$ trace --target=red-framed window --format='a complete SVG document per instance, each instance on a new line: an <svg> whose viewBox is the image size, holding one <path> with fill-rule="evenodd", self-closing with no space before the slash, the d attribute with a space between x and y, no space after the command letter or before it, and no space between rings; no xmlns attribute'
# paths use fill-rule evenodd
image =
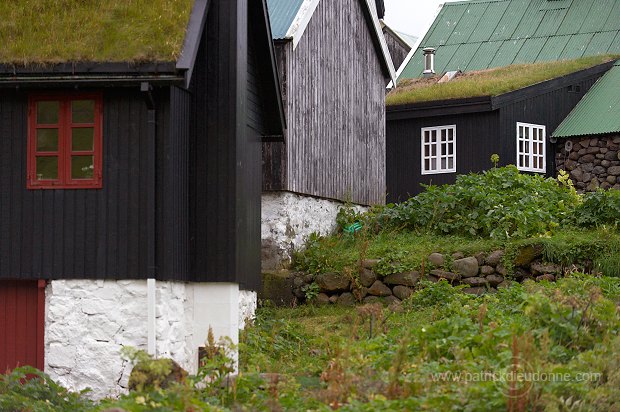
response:
<svg viewBox="0 0 620 412"><path fill-rule="evenodd" d="M88 93L86 94L50 94L29 96L28 168L27 185L28 189L71 189L102 188L102 116L103 107L101 93Z"/></svg>

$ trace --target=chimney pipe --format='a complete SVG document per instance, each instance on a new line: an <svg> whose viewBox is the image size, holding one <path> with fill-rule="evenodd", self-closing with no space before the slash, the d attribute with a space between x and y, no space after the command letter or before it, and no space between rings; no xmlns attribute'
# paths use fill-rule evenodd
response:
<svg viewBox="0 0 620 412"><path fill-rule="evenodd" d="M435 70L434 63L436 49L431 47L423 49L425 64L425 69L423 72L423 77L431 77L435 74Z"/></svg>

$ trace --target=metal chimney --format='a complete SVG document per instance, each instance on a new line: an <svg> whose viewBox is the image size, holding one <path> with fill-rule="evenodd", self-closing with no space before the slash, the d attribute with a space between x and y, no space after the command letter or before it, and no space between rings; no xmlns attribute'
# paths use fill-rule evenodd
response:
<svg viewBox="0 0 620 412"><path fill-rule="evenodd" d="M430 47L423 49L425 64L425 69L423 72L423 77L432 77L435 73L435 69L434 62L436 50L437 49Z"/></svg>

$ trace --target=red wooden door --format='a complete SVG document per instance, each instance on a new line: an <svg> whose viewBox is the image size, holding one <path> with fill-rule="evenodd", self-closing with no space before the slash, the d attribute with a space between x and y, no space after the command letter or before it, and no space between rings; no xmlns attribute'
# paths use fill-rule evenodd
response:
<svg viewBox="0 0 620 412"><path fill-rule="evenodd" d="M44 337L45 289L45 281L28 281L0 280L0 375L18 366L31 365L43 371Z"/></svg>

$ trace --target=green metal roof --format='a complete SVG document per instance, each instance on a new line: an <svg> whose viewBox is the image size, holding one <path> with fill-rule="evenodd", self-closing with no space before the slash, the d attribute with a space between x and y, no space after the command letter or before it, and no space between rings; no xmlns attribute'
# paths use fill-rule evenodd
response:
<svg viewBox="0 0 620 412"><path fill-rule="evenodd" d="M504 66L515 64L572 59L600 54L620 54L620 0L472 0L445 3L436 19L398 79L421 77L424 68L423 47L436 47L435 69L437 73L455 70L470 71Z"/></svg>
<svg viewBox="0 0 620 412"><path fill-rule="evenodd" d="M620 61L618 61L590 90L570 114L560 125L553 134L554 137L566 137L615 133L620 133Z"/></svg>
<svg viewBox="0 0 620 412"><path fill-rule="evenodd" d="M268 9L271 23L272 34L273 40L280 40L285 39L288 31L299 11L304 0L267 0Z"/></svg>

